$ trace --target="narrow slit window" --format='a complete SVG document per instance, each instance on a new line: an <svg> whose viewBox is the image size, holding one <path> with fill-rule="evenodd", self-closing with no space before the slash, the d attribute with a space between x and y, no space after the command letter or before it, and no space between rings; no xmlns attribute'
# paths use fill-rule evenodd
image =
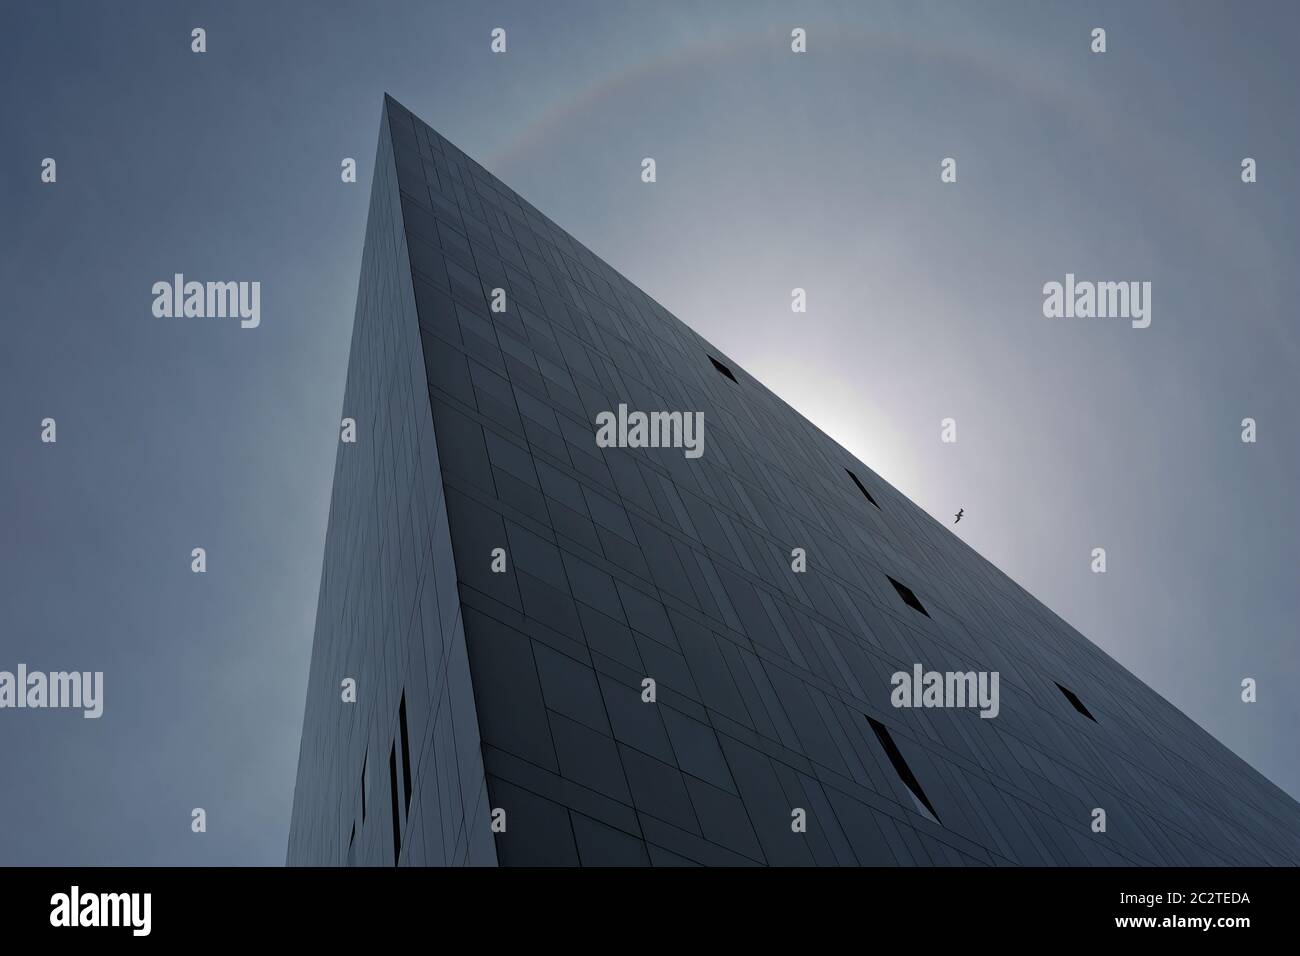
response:
<svg viewBox="0 0 1300 956"><path fill-rule="evenodd" d="M879 506L868 490L856 475L850 469L845 469L847 473L859 490L866 497L865 498L879 510Z"/></svg>
<svg viewBox="0 0 1300 956"><path fill-rule="evenodd" d="M1078 697L1070 690L1056 682L1057 687L1078 712L1094 722L1097 722L1096 719Z"/></svg>
<svg viewBox="0 0 1300 956"><path fill-rule="evenodd" d="M872 718L867 717L870 724L896 772L913 797L919 811L928 816L935 822L940 822L936 812L885 726Z"/></svg>
<svg viewBox="0 0 1300 956"><path fill-rule="evenodd" d="M737 380L729 367L712 356L708 356L711 362L717 371L732 381L737 383Z"/></svg>
<svg viewBox="0 0 1300 956"><path fill-rule="evenodd" d="M401 845L400 832L400 814L397 791L397 776L396 749L394 745L390 750L389 766L390 770L390 789L392 809L392 820L394 851L394 864L396 867L400 854Z"/></svg>
<svg viewBox="0 0 1300 956"><path fill-rule="evenodd" d="M902 583L887 575L888 579L904 602L910 607L930 618L930 616L925 608L911 589Z"/></svg>
<svg viewBox="0 0 1300 956"><path fill-rule="evenodd" d="M401 740L404 801L405 810L409 815L409 810L412 792L411 767L408 733L407 715L404 691L400 700L399 711L400 739Z"/></svg>
<svg viewBox="0 0 1300 956"><path fill-rule="evenodd" d="M363 825L367 815L367 802L366 798L367 792L367 774L368 754L363 756L363 766L361 774L361 797L362 819Z"/></svg>

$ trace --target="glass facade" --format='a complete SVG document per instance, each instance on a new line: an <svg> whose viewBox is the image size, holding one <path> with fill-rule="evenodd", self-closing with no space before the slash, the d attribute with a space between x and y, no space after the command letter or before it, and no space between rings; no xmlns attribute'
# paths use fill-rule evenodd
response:
<svg viewBox="0 0 1300 956"><path fill-rule="evenodd" d="M288 856L291 865L1295 865L1300 862L1300 806L669 313L401 105L385 98L343 415L356 419L358 440L338 452ZM703 415L703 451L597 443L597 421L620 408ZM915 672L998 675L996 716L970 706L895 706L896 675ZM356 703L341 700L346 678L357 681Z"/></svg>

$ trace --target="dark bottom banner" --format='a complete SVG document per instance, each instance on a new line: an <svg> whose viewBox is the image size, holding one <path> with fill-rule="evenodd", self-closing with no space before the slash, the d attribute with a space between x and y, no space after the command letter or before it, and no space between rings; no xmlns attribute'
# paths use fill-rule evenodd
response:
<svg viewBox="0 0 1300 956"><path fill-rule="evenodd" d="M1275 934L1294 924L1295 870L1230 869L748 870L579 870L0 868L0 916L7 940L75 934L78 944L115 940L217 941L376 942L388 935L439 926L462 947L468 935L485 933L487 945L517 935L539 945L550 935L626 941L720 935L731 941L749 936L768 944L785 933L829 941L829 934L848 933L860 941L907 926L920 931L927 944L951 935L966 942L1027 939L1134 938L1138 945L1199 939L1230 945L1255 933Z"/></svg>

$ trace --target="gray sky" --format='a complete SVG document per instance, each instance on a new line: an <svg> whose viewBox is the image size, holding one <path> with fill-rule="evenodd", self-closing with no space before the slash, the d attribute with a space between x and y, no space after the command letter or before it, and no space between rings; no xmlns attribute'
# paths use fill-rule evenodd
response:
<svg viewBox="0 0 1300 956"><path fill-rule="evenodd" d="M105 714L95 721L68 711L0 711L0 863L281 863L284 857L342 395L382 93L388 90L930 512L944 519L963 506L962 538L1292 795L1300 794L1299 681L1300 456L1294 422L1300 351L1293 301L1298 260L1296 8L1281 4L1076 4L672 3L312 4L242 2L98 4L23 0L0 13L4 148L0 153L0 281L5 291L0 369L0 670L104 670ZM178 272L200 280L261 280L262 324L153 318L151 285ZM1070 272L1087 279L1152 281L1152 324L1042 317L1042 285ZM489 30L507 28L508 54L489 53ZM788 52L793 26L808 29L808 54ZM789 312L792 287L808 289L808 315ZM339 162L357 158L361 182L341 184ZM58 419L58 444L38 442L43 417ZM1259 679L1259 703L1239 702L1244 676ZM1243 416L1258 419L1258 444L1238 440ZM1243 156L1258 159L1259 183L1240 183ZM657 158L658 183L640 183L641 157ZM1107 548L1108 574L1089 572L1090 550ZM190 833L190 808L207 809L208 833ZM208 53L190 53L192 27L208 29ZM939 161L957 159L958 183L939 183ZM1107 28L1108 53L1088 52L1094 26ZM45 156L58 160L58 184L38 182ZM957 444L939 442L939 421L957 419ZM208 551L208 574L191 574L189 553Z"/></svg>

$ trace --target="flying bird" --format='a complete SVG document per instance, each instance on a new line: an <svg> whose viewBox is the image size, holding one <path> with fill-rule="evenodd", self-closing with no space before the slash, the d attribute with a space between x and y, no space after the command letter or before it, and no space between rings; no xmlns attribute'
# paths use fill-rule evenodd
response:
<svg viewBox="0 0 1300 956"><path fill-rule="evenodd" d="M959 523L964 514L964 508L959 508L958 514L956 512L954 524Z"/></svg>

